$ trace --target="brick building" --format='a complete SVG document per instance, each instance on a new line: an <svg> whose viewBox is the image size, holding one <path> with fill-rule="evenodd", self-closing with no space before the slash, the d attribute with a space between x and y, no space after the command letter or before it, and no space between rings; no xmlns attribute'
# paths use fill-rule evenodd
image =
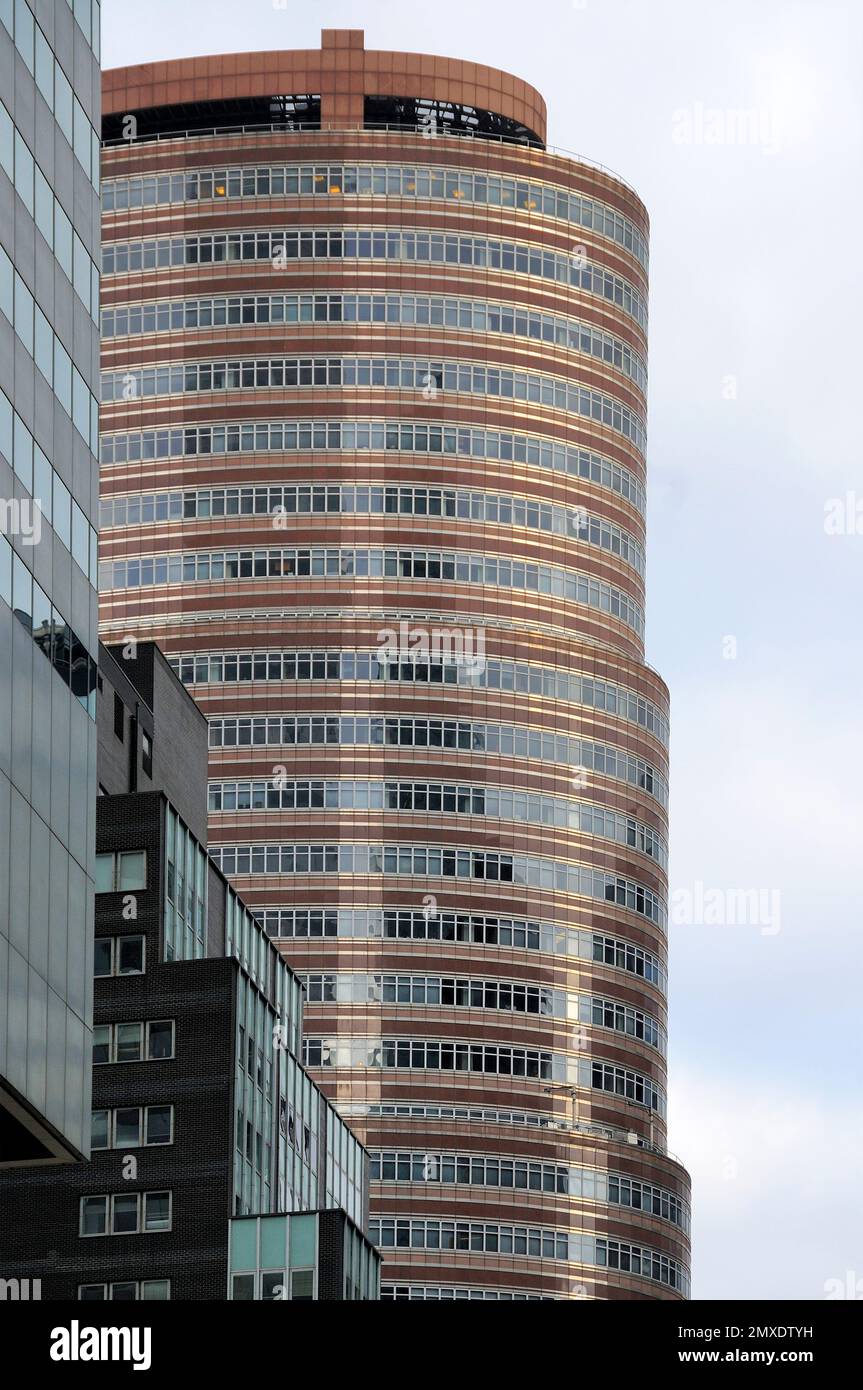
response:
<svg viewBox="0 0 863 1390"><path fill-rule="evenodd" d="M321 1215L325 1234L337 1218L342 1253L333 1265L334 1237L307 1246L305 1263L282 1270L280 1297L377 1297L378 1256L366 1238L369 1157L300 1066L303 995L300 983L203 849L207 747L205 721L154 645L100 650L97 708L99 738L94 973L93 1111L90 1163L11 1171L0 1177L0 1266L20 1278L41 1279L42 1299L149 1299L222 1300L229 1296L228 1259L230 1218L338 1209ZM243 1296L271 1296L245 1278Z"/></svg>

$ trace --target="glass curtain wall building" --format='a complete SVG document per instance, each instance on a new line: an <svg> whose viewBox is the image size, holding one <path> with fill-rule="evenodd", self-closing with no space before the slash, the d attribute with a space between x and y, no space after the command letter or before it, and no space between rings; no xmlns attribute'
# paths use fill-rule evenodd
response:
<svg viewBox="0 0 863 1390"><path fill-rule="evenodd" d="M681 1299L689 1290L689 1177L666 1148L668 689L644 661L648 216L635 191L601 167L545 148L546 104L525 81L478 65L418 55L366 52L361 31L324 31L321 50L223 56L111 71L104 78L103 369L101 620L107 641L133 630L158 641L210 721L210 851L307 985L304 1061L373 1155L371 1234L383 1249L382 1298Z"/></svg>
<svg viewBox="0 0 863 1390"><path fill-rule="evenodd" d="M89 1151L96 758L97 565L99 308L100 5L93 0L0 0L0 1166L60 1162L84 1157Z"/></svg>

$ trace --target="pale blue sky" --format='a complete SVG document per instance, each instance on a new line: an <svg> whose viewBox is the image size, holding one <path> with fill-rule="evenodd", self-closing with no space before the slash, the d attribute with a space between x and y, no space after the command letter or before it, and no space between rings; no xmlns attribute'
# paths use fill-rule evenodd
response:
<svg viewBox="0 0 863 1390"><path fill-rule="evenodd" d="M367 46L437 53L506 68L538 86L549 104L549 141L615 168L637 188L651 213L650 486L648 657L672 687L672 891L762 889L781 893L780 928L678 925L672 929L671 1147L690 1166L694 1182L694 1294L701 1298L824 1298L827 1280L863 1279L860 1153L863 1136L859 1007L861 968L861 562L863 558L863 482L857 416L861 295L861 6L742 0L439 0L431 7L371 0L328 0L277 7L269 0L103 0L104 66L243 49L318 47L321 27L364 28ZM852 492L861 500L860 534L825 535L825 503Z"/></svg>

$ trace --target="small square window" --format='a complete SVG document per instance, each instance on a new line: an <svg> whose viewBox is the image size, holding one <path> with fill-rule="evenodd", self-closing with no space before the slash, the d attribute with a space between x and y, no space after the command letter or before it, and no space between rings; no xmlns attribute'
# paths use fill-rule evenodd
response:
<svg viewBox="0 0 863 1390"><path fill-rule="evenodd" d="M261 1280L261 1300L276 1301L285 1299L287 1294L287 1279L285 1271L262 1273Z"/></svg>
<svg viewBox="0 0 863 1390"><path fill-rule="evenodd" d="M255 1281L255 1276L252 1274L241 1274L233 1276L232 1287L232 1297L234 1301L254 1301Z"/></svg>
<svg viewBox="0 0 863 1390"><path fill-rule="evenodd" d="M291 1300L296 1301L313 1301L314 1270L295 1270L291 1275Z"/></svg>
<svg viewBox="0 0 863 1390"><path fill-rule="evenodd" d="M79 1301L107 1301L107 1287L103 1284L79 1285L78 1296Z"/></svg>

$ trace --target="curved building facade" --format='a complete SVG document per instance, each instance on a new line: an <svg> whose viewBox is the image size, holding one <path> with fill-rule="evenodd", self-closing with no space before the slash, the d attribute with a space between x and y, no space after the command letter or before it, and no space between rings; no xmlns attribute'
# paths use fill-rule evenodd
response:
<svg viewBox="0 0 863 1390"><path fill-rule="evenodd" d="M688 1175L665 1148L668 690L644 661L647 213L634 191L603 169L547 150L543 98L519 79L467 62L364 50L361 31L325 31L321 50L201 58L107 72L104 87L101 617L105 639L156 638L211 721L210 849L307 983L307 1065L373 1155L372 1236L382 1248L384 1298L685 1298L688 1294Z"/></svg>

